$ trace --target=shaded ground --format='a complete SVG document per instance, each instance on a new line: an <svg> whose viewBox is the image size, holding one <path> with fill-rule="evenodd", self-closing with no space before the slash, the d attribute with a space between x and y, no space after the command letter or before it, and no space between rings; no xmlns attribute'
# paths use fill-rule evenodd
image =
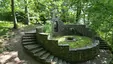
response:
<svg viewBox="0 0 113 64"><path fill-rule="evenodd" d="M97 55L99 56L94 57L96 58L82 63L76 63L79 64L110 64L110 63L112 59L112 55L110 51L108 50L103 50L101 49L99 54Z"/></svg>
<svg viewBox="0 0 113 64"><path fill-rule="evenodd" d="M24 33L24 32L28 32L33 30L37 27L35 26L31 26L33 27L27 27L23 29L19 30L14 30L15 34L15 36L12 36L9 41L5 43L6 45L6 47L7 49L13 51L11 50L16 51L18 51L19 57L21 60L25 60L27 63L28 64L41 64L35 60L30 56L26 54L23 50L23 48L21 44L21 38Z"/></svg>

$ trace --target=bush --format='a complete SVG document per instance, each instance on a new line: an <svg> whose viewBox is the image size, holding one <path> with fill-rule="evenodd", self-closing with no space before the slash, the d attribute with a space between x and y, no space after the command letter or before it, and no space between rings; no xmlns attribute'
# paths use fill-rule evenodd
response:
<svg viewBox="0 0 113 64"><path fill-rule="evenodd" d="M12 12L0 12L0 20L3 21L12 21ZM24 21L25 15L25 13L20 11L16 12L15 12L17 20L17 21L21 22L19 21Z"/></svg>
<svg viewBox="0 0 113 64"><path fill-rule="evenodd" d="M17 13L16 11L16 15L17 21L21 22L24 21L25 17L26 17L24 12L22 12L18 11Z"/></svg>
<svg viewBox="0 0 113 64"><path fill-rule="evenodd" d="M11 21L12 20L11 13L12 12L0 12L0 20L2 20L3 22L3 20L7 21Z"/></svg>
<svg viewBox="0 0 113 64"><path fill-rule="evenodd" d="M48 33L50 33L52 29L52 26L50 21L46 21L48 22L45 24L43 28L43 32Z"/></svg>

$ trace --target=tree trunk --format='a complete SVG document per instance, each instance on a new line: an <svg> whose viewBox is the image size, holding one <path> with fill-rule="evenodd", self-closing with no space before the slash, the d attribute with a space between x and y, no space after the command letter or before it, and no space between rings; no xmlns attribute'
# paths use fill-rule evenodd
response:
<svg viewBox="0 0 113 64"><path fill-rule="evenodd" d="M25 4L25 13L26 17L25 18L25 24L29 25L30 24L29 21L30 21L29 18L28 6L28 0L24 0Z"/></svg>
<svg viewBox="0 0 113 64"><path fill-rule="evenodd" d="M80 19L81 11L81 0L78 0L77 5L77 10L76 19L76 23L78 23Z"/></svg>
<svg viewBox="0 0 113 64"><path fill-rule="evenodd" d="M84 25L86 25L86 21L85 12L86 11L82 10L83 12L83 19Z"/></svg>
<svg viewBox="0 0 113 64"><path fill-rule="evenodd" d="M15 16L15 11L14 6L15 8L14 4L14 0L11 0L11 7L12 11L13 21L14 25L13 28L16 29L18 28L17 23L16 14Z"/></svg>

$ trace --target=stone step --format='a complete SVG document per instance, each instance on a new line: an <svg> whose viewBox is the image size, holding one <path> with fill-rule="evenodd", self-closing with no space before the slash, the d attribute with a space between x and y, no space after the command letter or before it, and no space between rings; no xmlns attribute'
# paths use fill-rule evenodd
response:
<svg viewBox="0 0 113 64"><path fill-rule="evenodd" d="M104 47L102 46L106 47L110 47L106 44L101 44L98 46L100 46Z"/></svg>
<svg viewBox="0 0 113 64"><path fill-rule="evenodd" d="M25 45L29 45L36 44L36 42L24 42L21 44Z"/></svg>
<svg viewBox="0 0 113 64"><path fill-rule="evenodd" d="M104 47L100 46L99 48L108 48L110 47L102 46Z"/></svg>
<svg viewBox="0 0 113 64"><path fill-rule="evenodd" d="M37 34L34 32L25 32L25 34Z"/></svg>
<svg viewBox="0 0 113 64"><path fill-rule="evenodd" d="M69 62L66 64L71 64Z"/></svg>
<svg viewBox="0 0 113 64"><path fill-rule="evenodd" d="M99 47L108 47L110 46L104 45L99 45Z"/></svg>
<svg viewBox="0 0 113 64"><path fill-rule="evenodd" d="M101 49L109 49L109 47L98 47Z"/></svg>
<svg viewBox="0 0 113 64"><path fill-rule="evenodd" d="M31 53L35 54L36 53L44 49L42 48L38 47L40 48L38 48L31 50Z"/></svg>
<svg viewBox="0 0 113 64"><path fill-rule="evenodd" d="M53 55L49 55L46 60L45 62L48 63L52 62L54 58L54 56Z"/></svg>
<svg viewBox="0 0 113 64"><path fill-rule="evenodd" d="M53 57L55 56L50 54L52 53L50 53L43 49L45 48L41 47L41 44L40 46L37 42L36 44L36 38L35 40L36 36L35 38L36 33L32 34L30 33L26 33L24 37L23 35L23 38L22 43L25 49L29 51L29 53L33 54L34 57L38 60L39 58L40 61L45 63L46 64L70 64L65 61L62 61L64 60L57 58L59 57Z"/></svg>
<svg viewBox="0 0 113 64"><path fill-rule="evenodd" d="M97 39L104 42L105 42L103 39L99 38Z"/></svg>
<svg viewBox="0 0 113 64"><path fill-rule="evenodd" d="M23 36L22 39L36 39L36 37L32 36L34 37L29 37Z"/></svg>
<svg viewBox="0 0 113 64"><path fill-rule="evenodd" d="M40 57L41 59L42 60L46 60L47 58L50 54L49 52L48 52L44 54Z"/></svg>
<svg viewBox="0 0 113 64"><path fill-rule="evenodd" d="M36 35L34 34L26 34L28 35L23 35L23 37L36 37Z"/></svg>
<svg viewBox="0 0 113 64"><path fill-rule="evenodd" d="M56 57L54 57L53 62L56 64L58 64L58 58Z"/></svg>
<svg viewBox="0 0 113 64"><path fill-rule="evenodd" d="M24 33L26 34L22 36L25 37L33 37L34 36L35 38L36 34L37 33Z"/></svg>
<svg viewBox="0 0 113 64"><path fill-rule="evenodd" d="M34 54L34 56L39 57L40 57L45 53L48 51L42 50Z"/></svg>
<svg viewBox="0 0 113 64"><path fill-rule="evenodd" d="M101 41L99 40L100 43L107 43L105 41Z"/></svg>
<svg viewBox="0 0 113 64"><path fill-rule="evenodd" d="M108 45L106 44L101 44L98 46L107 46L108 48Z"/></svg>
<svg viewBox="0 0 113 64"><path fill-rule="evenodd" d="M110 47L107 45L98 45L101 47Z"/></svg>
<svg viewBox="0 0 113 64"><path fill-rule="evenodd" d="M100 43L100 45L108 45L105 43Z"/></svg>
<svg viewBox="0 0 113 64"><path fill-rule="evenodd" d="M109 46L106 44L98 44L100 45L104 45Z"/></svg>
<svg viewBox="0 0 113 64"><path fill-rule="evenodd" d="M99 49L102 49L109 50L109 47L99 47Z"/></svg>
<svg viewBox="0 0 113 64"><path fill-rule="evenodd" d="M63 62L60 58L58 61L58 64L63 64Z"/></svg>
<svg viewBox="0 0 113 64"><path fill-rule="evenodd" d="M36 39L24 39L21 41L25 42L29 42L36 41Z"/></svg>
<svg viewBox="0 0 113 64"><path fill-rule="evenodd" d="M62 61L62 64L67 64L67 62L66 61Z"/></svg>
<svg viewBox="0 0 113 64"><path fill-rule="evenodd" d="M24 45L24 48L28 50L31 50L36 49L42 45L31 44L33 45Z"/></svg>

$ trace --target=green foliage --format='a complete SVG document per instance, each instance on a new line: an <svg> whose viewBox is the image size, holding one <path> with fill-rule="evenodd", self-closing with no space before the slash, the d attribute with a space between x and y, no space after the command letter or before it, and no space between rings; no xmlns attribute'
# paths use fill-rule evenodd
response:
<svg viewBox="0 0 113 64"><path fill-rule="evenodd" d="M14 22L8 21L0 21L0 36L5 36L6 35L7 37L8 32L12 31L13 23ZM22 23L18 23L18 26L22 27L26 26Z"/></svg>
<svg viewBox="0 0 113 64"><path fill-rule="evenodd" d="M7 21L9 20L10 22L12 20L11 16L11 12L0 12L0 20L4 21L2 20Z"/></svg>
<svg viewBox="0 0 113 64"><path fill-rule="evenodd" d="M112 34L113 28L112 30L113 26L113 21L112 16L113 18L113 12L112 14L113 10L113 5L112 7L111 2L108 2L111 0L107 0L103 1L100 0L96 1L96 3L92 2L91 1L91 6L88 8L87 9L86 13L87 11L88 13L89 19L88 23L89 21L89 24L90 28L95 29L93 30L97 31L98 34L105 40L110 44L108 45L112 45Z"/></svg>
<svg viewBox="0 0 113 64"><path fill-rule="evenodd" d="M51 33L52 29L52 26L50 21L46 21L48 22L43 26L43 32L46 33Z"/></svg>
<svg viewBox="0 0 113 64"><path fill-rule="evenodd" d="M26 17L24 12L20 11L16 11L15 14L16 12L16 17L18 22L20 22L24 21Z"/></svg>
<svg viewBox="0 0 113 64"><path fill-rule="evenodd" d="M12 21L12 13L10 12L0 12L0 20L3 21ZM21 22L24 21L25 15L25 13L20 11L15 12L16 14L17 21L20 21L18 22L22 21Z"/></svg>
<svg viewBox="0 0 113 64"><path fill-rule="evenodd" d="M0 48L0 53L4 52L3 51L3 48Z"/></svg>
<svg viewBox="0 0 113 64"><path fill-rule="evenodd" d="M0 12L8 12L12 9L10 9L10 3L9 5L10 1L11 0L0 0Z"/></svg>
<svg viewBox="0 0 113 64"><path fill-rule="evenodd" d="M0 37L2 35L6 35L9 30L10 32L10 27L14 26L13 25L12 22L0 21Z"/></svg>

